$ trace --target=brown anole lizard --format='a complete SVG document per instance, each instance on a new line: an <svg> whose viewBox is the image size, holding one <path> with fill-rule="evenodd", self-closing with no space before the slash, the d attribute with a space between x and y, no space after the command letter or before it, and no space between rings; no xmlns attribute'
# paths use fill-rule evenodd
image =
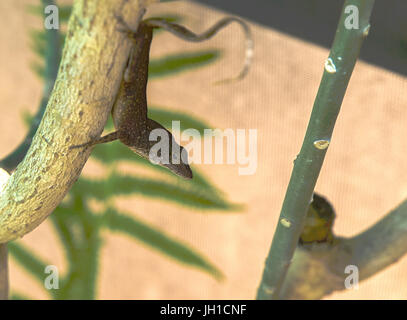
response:
<svg viewBox="0 0 407 320"><path fill-rule="evenodd" d="M246 37L246 59L244 67L238 76L233 80L242 78L246 75L249 67L252 53L252 40L249 28L246 23L234 16L222 19L209 29L200 35L196 35L184 27L159 18L153 18L142 21L136 31L132 31L120 17L119 22L125 26L124 32L128 34L133 43L118 93L112 111L112 116L116 131L92 141L71 148L87 146L119 140L140 156L151 161L150 150L157 142L150 140L150 133L155 129L165 130L171 140L168 146L169 161L156 163L167 168L176 174L187 179L192 179L192 173L187 160L187 152L183 147L178 145L171 133L158 123L147 117L147 104L146 93L148 77L149 54L154 28L162 27L182 39L195 42L207 40L228 24L232 22L237 22L243 27Z"/></svg>

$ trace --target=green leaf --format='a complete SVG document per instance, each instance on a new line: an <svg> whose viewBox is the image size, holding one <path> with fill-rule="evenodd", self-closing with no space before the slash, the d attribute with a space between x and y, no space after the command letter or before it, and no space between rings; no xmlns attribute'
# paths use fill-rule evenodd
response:
<svg viewBox="0 0 407 320"><path fill-rule="evenodd" d="M32 40L30 46L33 51L40 57L44 57L46 52L46 45L45 34L44 32L36 31L31 31L31 36Z"/></svg>
<svg viewBox="0 0 407 320"><path fill-rule="evenodd" d="M31 42L30 45L31 49L42 59L45 59L46 54L47 50L47 32L35 30L31 30L30 33ZM65 33L59 32L60 44L62 49L65 39Z"/></svg>
<svg viewBox="0 0 407 320"><path fill-rule="evenodd" d="M189 53L172 55L167 56L163 58L157 59L150 61L149 70L149 79L156 77L170 76L171 75L195 68L197 68L210 63L216 60L220 56L220 52L217 50L212 50L208 51L201 51Z"/></svg>
<svg viewBox="0 0 407 320"><path fill-rule="evenodd" d="M72 6L70 5L60 5L58 6L59 10L59 16L60 22L64 23L68 21L72 11Z"/></svg>
<svg viewBox="0 0 407 320"><path fill-rule="evenodd" d="M66 253L68 261L73 259L77 246L74 240L75 235L72 231L74 228L71 226L80 223L78 215L75 215L74 209L70 207L64 207L61 203L54 211L50 218L51 221L61 241Z"/></svg>
<svg viewBox="0 0 407 320"><path fill-rule="evenodd" d="M122 214L117 213L115 210L110 208L104 213L104 219L108 228L114 231L118 231L129 235L143 242L147 245L184 264L201 269L209 273L220 280L223 276L222 273L204 257L193 249L179 241L171 238L162 231L152 227L132 217Z"/></svg>
<svg viewBox="0 0 407 320"><path fill-rule="evenodd" d="M169 170L161 166L154 165L149 161L140 157L120 142L115 142L107 144L95 146L91 156L101 163L108 164L117 163L121 161L126 161L136 163L136 164L148 167L152 170L158 171L165 175L170 176L180 184L188 185L192 187L201 188L205 189L206 191L218 196L223 193L219 190L206 178L196 169L193 170L194 179L186 180L181 177L177 176Z"/></svg>
<svg viewBox="0 0 407 320"><path fill-rule="evenodd" d="M10 296L10 300L33 300L35 299L30 298L25 295L18 292L13 291Z"/></svg>
<svg viewBox="0 0 407 320"><path fill-rule="evenodd" d="M59 18L60 23L66 23L69 18L72 10L72 6L70 5L57 5L58 8ZM44 17L45 13L44 12L44 5L28 5L26 6L27 12L28 12L34 15Z"/></svg>
<svg viewBox="0 0 407 320"><path fill-rule="evenodd" d="M157 107L153 107L149 106L148 111L148 117L158 122L165 127L171 131L172 127L172 121L180 121L180 128L181 132L185 130L190 128L198 130L201 136L205 135L204 134L204 129L210 129L211 127L206 123L198 119L183 112L172 111Z"/></svg>
<svg viewBox="0 0 407 320"><path fill-rule="evenodd" d="M42 64L35 62L34 62L30 64L31 68L33 71L39 78L44 79L45 77L45 68Z"/></svg>
<svg viewBox="0 0 407 320"><path fill-rule="evenodd" d="M30 4L26 6L26 8L27 12L32 14L35 15L43 16L44 10L42 5L32 5Z"/></svg>
<svg viewBox="0 0 407 320"><path fill-rule="evenodd" d="M215 197L221 198L220 196L224 194L223 192L216 187L202 174L197 170L195 169L193 172L193 179L187 180L177 176L178 180L182 180L185 183L190 184L191 187L199 187L205 189L205 191L212 193Z"/></svg>
<svg viewBox="0 0 407 320"><path fill-rule="evenodd" d="M61 280L60 290L55 291L55 299L93 299L95 296L95 289L97 276L100 247L102 243L100 237L100 218L93 214L89 208L84 204L83 190L78 190L76 185L71 189L74 195L68 204L60 205L50 217L66 251L69 269L66 277Z"/></svg>
<svg viewBox="0 0 407 320"><path fill-rule="evenodd" d="M8 249L10 253L16 261L24 267L30 274L34 276L34 278L42 284L44 280L45 276L45 268L49 263L44 262L38 257L34 254L30 252L22 245L15 242L8 242Z"/></svg>
<svg viewBox="0 0 407 320"><path fill-rule="evenodd" d="M96 145L92 152L92 157L101 162L107 164L117 163L118 161L122 161L141 162L141 157L137 155L125 145L118 141L115 141L111 143Z"/></svg>
<svg viewBox="0 0 407 320"><path fill-rule="evenodd" d="M46 34L44 31L34 30L29 30L29 35L31 43L31 49L33 49L37 54L41 56L45 55L46 38Z"/></svg>
<svg viewBox="0 0 407 320"><path fill-rule="evenodd" d="M23 110L21 115L22 115L23 120L24 124L27 128L30 128L33 122L35 117L31 112L27 110Z"/></svg>
<svg viewBox="0 0 407 320"><path fill-rule="evenodd" d="M116 195L130 195L136 193L153 198L158 198L187 206L208 210L224 210L229 211L233 210L238 211L244 209L241 205L229 203L211 192L208 192L201 188L195 188L188 186L183 186L176 183L171 183L160 180L127 176L122 176L118 174L111 174L108 179L102 180L90 180L82 178L76 183L80 190L86 190L86 196L94 197L100 200L105 200L110 197Z"/></svg>

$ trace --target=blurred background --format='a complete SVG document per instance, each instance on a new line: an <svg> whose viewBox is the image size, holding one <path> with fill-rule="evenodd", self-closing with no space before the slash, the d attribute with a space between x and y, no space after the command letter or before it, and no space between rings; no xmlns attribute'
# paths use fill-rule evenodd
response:
<svg viewBox="0 0 407 320"><path fill-rule="evenodd" d="M181 119L183 128L258 129L258 166L255 175L238 176L238 165L194 165L195 180L186 182L150 166L116 142L96 147L79 180L64 202L48 220L22 239L10 244L10 280L12 297L42 299L58 298L135 299L253 299L256 293L295 157L299 150L339 16L343 1L206 1L175 1L152 6L146 15L167 16L197 31L204 30L224 15L237 14L246 19L252 27L255 44L254 60L248 76L240 82L215 86L212 82L235 75L240 70L244 55L244 38L238 25L231 25L210 41L200 44L186 43L165 32L156 33L152 47L148 97L151 118L164 123ZM372 27L349 85L331 144L316 190L331 201L338 213L333 232L341 236L352 236L366 229L407 197L407 166L404 153L407 148L405 123L407 54L404 13L407 5L401 1L377 1L372 18ZM34 7L41 3L37 0L0 1L0 109L0 158L4 158L22 141L41 100L43 81L41 77L44 49L42 19ZM402 299L407 297L407 259L405 258L360 284L359 289L332 293L327 299ZM61 279L60 290L46 290L43 285L44 265L57 265ZM57 4L69 5L71 1L62 1Z"/></svg>

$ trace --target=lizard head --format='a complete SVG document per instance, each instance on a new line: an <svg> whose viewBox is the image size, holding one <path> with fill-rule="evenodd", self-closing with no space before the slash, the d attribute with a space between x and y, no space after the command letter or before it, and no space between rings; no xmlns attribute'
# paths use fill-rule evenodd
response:
<svg viewBox="0 0 407 320"><path fill-rule="evenodd" d="M172 155L170 160L169 163L165 164L159 164L167 168L173 172L174 173L186 179L192 179L193 176L192 171L188 163L188 154L186 150L186 149L181 146L180 146L174 141L173 140L173 144L175 143L180 151L179 153L174 150L170 150Z"/></svg>
<svg viewBox="0 0 407 320"><path fill-rule="evenodd" d="M189 165L187 150L178 144L170 132L158 123L150 119L147 119L146 130L139 130L135 136L133 132L127 130L121 131L119 135L119 139L132 150L139 155L154 164L167 168L177 175L187 179L192 179L193 176L192 171Z"/></svg>
<svg viewBox="0 0 407 320"><path fill-rule="evenodd" d="M161 141L155 144L150 146L149 150L148 159L153 163L167 168L171 171L177 175L182 177L186 179L192 179L193 175L190 167L188 161L188 154L185 148L179 145L175 140L171 134L170 136L172 141L166 144Z"/></svg>

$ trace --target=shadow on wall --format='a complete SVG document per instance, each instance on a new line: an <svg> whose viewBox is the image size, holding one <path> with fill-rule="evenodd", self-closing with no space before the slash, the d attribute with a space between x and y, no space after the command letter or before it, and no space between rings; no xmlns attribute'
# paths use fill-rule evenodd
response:
<svg viewBox="0 0 407 320"><path fill-rule="evenodd" d="M297 0L256 0L252 1L240 0L219 1L215 0L199 0L199 2L230 12L249 19L253 21L289 34L307 41L310 41L327 48L331 46L344 0L309 0L305 1ZM360 58L367 62L407 76L407 0L388 0L386 1L376 1L371 21L372 26L369 36L363 45Z"/></svg>

